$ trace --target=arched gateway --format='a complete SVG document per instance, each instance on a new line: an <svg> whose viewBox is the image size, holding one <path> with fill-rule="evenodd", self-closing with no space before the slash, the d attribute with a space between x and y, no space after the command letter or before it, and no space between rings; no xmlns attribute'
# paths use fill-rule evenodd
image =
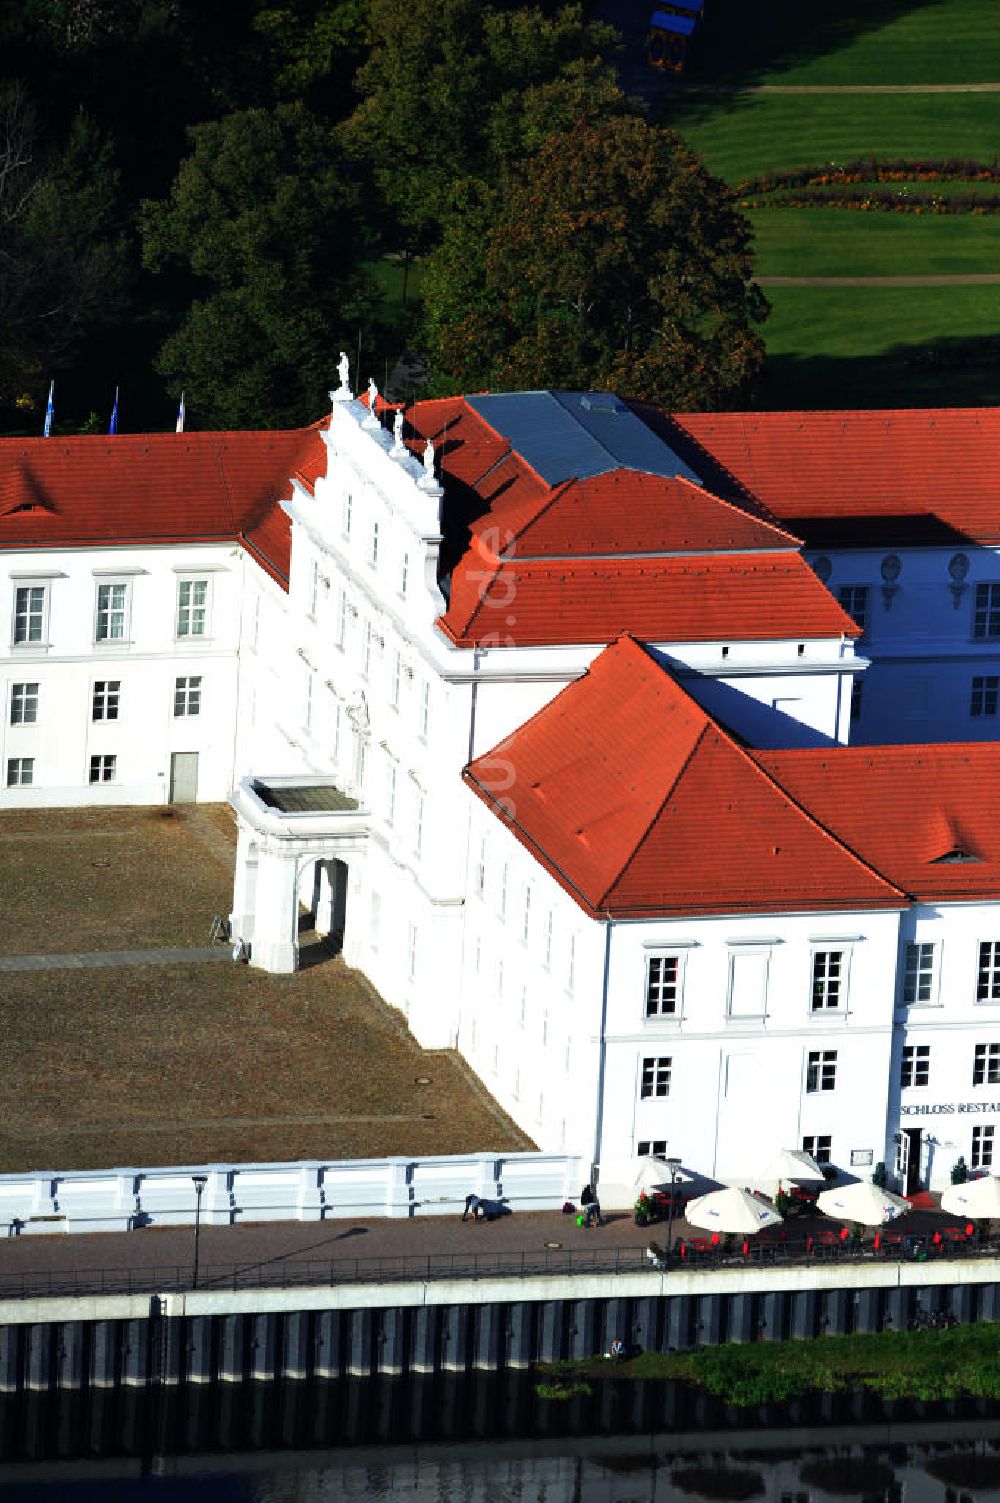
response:
<svg viewBox="0 0 1000 1503"><path fill-rule="evenodd" d="M340 790L327 775L244 778L230 798L237 816L238 838L233 911L231 917L232 936L247 945L251 964L266 971L290 973L298 968L299 902L311 912L316 930L344 944L349 877L366 855L371 821L368 810Z"/></svg>

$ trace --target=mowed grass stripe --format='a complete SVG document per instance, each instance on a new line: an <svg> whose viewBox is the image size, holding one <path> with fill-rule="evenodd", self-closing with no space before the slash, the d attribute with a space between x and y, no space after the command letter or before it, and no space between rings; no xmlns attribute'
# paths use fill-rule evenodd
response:
<svg viewBox="0 0 1000 1503"><path fill-rule="evenodd" d="M870 158L942 161L953 156L990 163L996 155L1000 138L998 101L992 94L793 96L742 94L678 99L668 105L665 120L679 131L712 171L733 185L771 170L839 164Z"/></svg>
<svg viewBox="0 0 1000 1503"><path fill-rule="evenodd" d="M755 405L767 409L828 407L955 406L1000 403L1000 365L991 346L1000 339L1000 287L869 288L787 287L766 289L772 312L764 328L769 362ZM962 340L967 364L952 366L946 360Z"/></svg>
<svg viewBox="0 0 1000 1503"><path fill-rule="evenodd" d="M820 276L965 275L1000 272L1000 217L873 212L845 209L821 208L813 209L765 209L750 213L755 235L755 271L760 276Z"/></svg>
<svg viewBox="0 0 1000 1503"><path fill-rule="evenodd" d="M840 0L769 0L768 5L747 5L745 0L713 0L704 31L698 42L689 76L694 80L737 79L783 83L855 85L990 82L1000 80L1000 30L995 0L870 0L863 6L847 6Z"/></svg>

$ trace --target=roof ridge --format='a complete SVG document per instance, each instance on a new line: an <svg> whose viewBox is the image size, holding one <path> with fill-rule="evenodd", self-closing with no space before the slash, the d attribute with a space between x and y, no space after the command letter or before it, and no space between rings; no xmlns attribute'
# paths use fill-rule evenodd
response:
<svg viewBox="0 0 1000 1503"><path fill-rule="evenodd" d="M765 505L754 498L750 492L746 492L749 499L754 501L757 507L768 510L770 517L765 517L720 495L706 485L699 486L685 477L679 475L671 478L677 482L686 485L703 496L708 496L717 504L728 508L742 517L754 522L772 532L776 533L794 543L800 552L805 545L804 540L784 528ZM733 476L734 481L741 491L745 490Z"/></svg>

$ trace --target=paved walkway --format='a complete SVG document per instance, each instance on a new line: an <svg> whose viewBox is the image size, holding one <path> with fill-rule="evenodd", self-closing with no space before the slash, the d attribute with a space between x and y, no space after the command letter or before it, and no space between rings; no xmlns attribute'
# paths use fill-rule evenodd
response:
<svg viewBox="0 0 1000 1503"><path fill-rule="evenodd" d="M937 274L915 275L855 276L814 276L806 277L784 276L760 276L753 279L760 287L777 286L877 287L972 286L1000 285L1000 274L984 273L980 274Z"/></svg>
<svg viewBox="0 0 1000 1503"><path fill-rule="evenodd" d="M114 968L126 966L193 964L220 961L232 962L231 951L227 944L201 948L160 948L136 950L77 953L0 956L0 972L29 972L64 969Z"/></svg>

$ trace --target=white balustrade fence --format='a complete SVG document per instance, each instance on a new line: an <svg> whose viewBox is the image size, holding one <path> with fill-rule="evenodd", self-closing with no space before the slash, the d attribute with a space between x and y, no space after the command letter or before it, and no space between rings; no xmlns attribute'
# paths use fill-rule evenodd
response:
<svg viewBox="0 0 1000 1503"><path fill-rule="evenodd" d="M248 1222L449 1215L461 1210L469 1192L508 1204L512 1211L558 1210L567 1199L575 1200L591 1166L580 1156L524 1152L509 1154L478 1153L465 1156L264 1164L225 1165L37 1173L0 1176L0 1235L131 1230L148 1225L193 1225L197 1207L195 1176L205 1176L200 1213L202 1225L225 1225Z"/></svg>

